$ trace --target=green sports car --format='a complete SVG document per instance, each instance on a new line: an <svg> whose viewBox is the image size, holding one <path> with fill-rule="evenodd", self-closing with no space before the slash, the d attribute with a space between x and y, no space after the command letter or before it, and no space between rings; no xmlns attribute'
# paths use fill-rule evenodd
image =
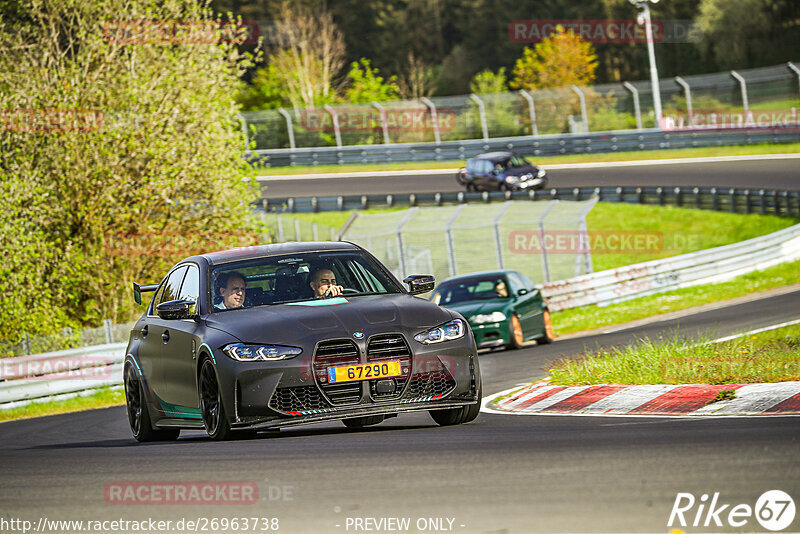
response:
<svg viewBox="0 0 800 534"><path fill-rule="evenodd" d="M509 270L499 270L467 274L446 279L438 286L430 299L435 303L460 313L469 321L478 348L492 348L496 347L519 348L527 341L534 340L541 344L550 343L554 337L550 315L542 296L531 280L517 271Z"/></svg>

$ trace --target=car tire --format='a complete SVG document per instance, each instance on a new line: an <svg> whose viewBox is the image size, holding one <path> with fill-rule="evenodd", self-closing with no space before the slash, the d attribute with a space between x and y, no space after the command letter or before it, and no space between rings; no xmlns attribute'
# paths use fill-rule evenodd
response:
<svg viewBox="0 0 800 534"><path fill-rule="evenodd" d="M384 420L384 416L382 414L377 416L367 416L344 419L343 418L342 422L347 428L354 429L363 428L361 427L376 425L380 423Z"/></svg>
<svg viewBox="0 0 800 534"><path fill-rule="evenodd" d="M516 350L522 348L524 341L524 334L518 316L513 313L509 322L509 339L510 341L507 348Z"/></svg>
<svg viewBox="0 0 800 534"><path fill-rule="evenodd" d="M549 310L545 309L543 313L544 329L544 335L537 340L537 344L548 344L552 343L555 337L552 322L551 316Z"/></svg>
<svg viewBox="0 0 800 534"><path fill-rule="evenodd" d="M476 404L455 408L439 410L430 410L429 412L433 420L440 426L447 426L467 423L474 420L478 415L480 411L482 398L482 384L478 391Z"/></svg>
<svg viewBox="0 0 800 534"><path fill-rule="evenodd" d="M232 433L222 401L221 395L215 369L210 359L206 359L202 362L198 389L202 419L206 430L209 436L212 440L219 441L230 439Z"/></svg>
<svg viewBox="0 0 800 534"><path fill-rule="evenodd" d="M143 385L133 365L128 363L125 372L124 388L126 397L126 406L129 423L134 437L138 442L163 441L173 441L179 437L180 429L153 429L152 424L144 395Z"/></svg>
<svg viewBox="0 0 800 534"><path fill-rule="evenodd" d="M475 192L478 190L473 182L469 182L466 184L466 188L467 192Z"/></svg>

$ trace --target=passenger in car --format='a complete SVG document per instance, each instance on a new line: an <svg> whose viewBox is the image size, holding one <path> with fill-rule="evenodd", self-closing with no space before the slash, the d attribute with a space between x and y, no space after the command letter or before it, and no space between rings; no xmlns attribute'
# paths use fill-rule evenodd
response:
<svg viewBox="0 0 800 534"><path fill-rule="evenodd" d="M333 272L329 269L325 268L320 268L311 273L309 284L313 291L315 299L326 298L341 295L343 291L342 286L336 284L336 279Z"/></svg>
<svg viewBox="0 0 800 534"><path fill-rule="evenodd" d="M244 304L246 292L246 283L245 278L240 272L232 271L234 272L225 273L220 276L218 280L219 288L219 293L223 301L214 307L219 310L241 308Z"/></svg>

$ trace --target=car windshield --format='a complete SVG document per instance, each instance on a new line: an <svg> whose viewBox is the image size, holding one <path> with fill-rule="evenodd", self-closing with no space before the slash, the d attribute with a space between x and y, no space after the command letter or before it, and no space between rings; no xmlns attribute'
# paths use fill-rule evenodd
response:
<svg viewBox="0 0 800 534"><path fill-rule="evenodd" d="M526 158L519 156L515 156L510 159L509 164L509 168L519 168L523 167L530 166L530 162L527 161Z"/></svg>
<svg viewBox="0 0 800 534"><path fill-rule="evenodd" d="M401 293L402 289L373 259L360 252L320 252L277 256L221 265L212 271L212 305L214 313L228 309L314 300L318 298L312 288L312 281L341 286L340 298L363 295Z"/></svg>
<svg viewBox="0 0 800 534"><path fill-rule="evenodd" d="M473 300L500 299L509 298L508 284L504 276L483 276L457 280L444 283L437 288L431 299L435 304L444 305Z"/></svg>

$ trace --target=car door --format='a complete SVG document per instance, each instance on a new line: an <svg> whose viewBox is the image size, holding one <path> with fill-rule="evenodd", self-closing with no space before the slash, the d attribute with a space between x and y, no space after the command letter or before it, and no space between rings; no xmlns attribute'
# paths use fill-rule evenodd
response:
<svg viewBox="0 0 800 534"><path fill-rule="evenodd" d="M196 352L198 341L198 330L201 325L193 318L165 321L165 331L162 335L162 350L161 355L164 380L164 390L161 399L172 406L176 414L184 408L199 408L196 378ZM200 291L200 272L197 265L189 263L179 291L175 299L195 302L190 307L190 316L196 315Z"/></svg>
<svg viewBox="0 0 800 534"><path fill-rule="evenodd" d="M526 340L543 331L542 304L542 300L540 292L534 287L532 282L515 271L509 271L508 276L515 299L515 309L520 321Z"/></svg>
<svg viewBox="0 0 800 534"><path fill-rule="evenodd" d="M176 300L180 292L181 285L187 270L187 265L180 265L172 270L168 275L157 293L148 316L148 333L146 339L153 349L151 357L152 363L152 377L150 382L151 388L158 398L158 402L165 414L170 415L169 399L173 396L169 394L169 387L166 382L166 370L165 347L171 338L173 326L178 321L162 319L157 315L156 308L160 303Z"/></svg>
<svg viewBox="0 0 800 534"><path fill-rule="evenodd" d="M492 162L488 160L480 160L479 172L477 176L478 181L476 185L477 185L479 189L490 189L494 178L492 172L494 168Z"/></svg>

